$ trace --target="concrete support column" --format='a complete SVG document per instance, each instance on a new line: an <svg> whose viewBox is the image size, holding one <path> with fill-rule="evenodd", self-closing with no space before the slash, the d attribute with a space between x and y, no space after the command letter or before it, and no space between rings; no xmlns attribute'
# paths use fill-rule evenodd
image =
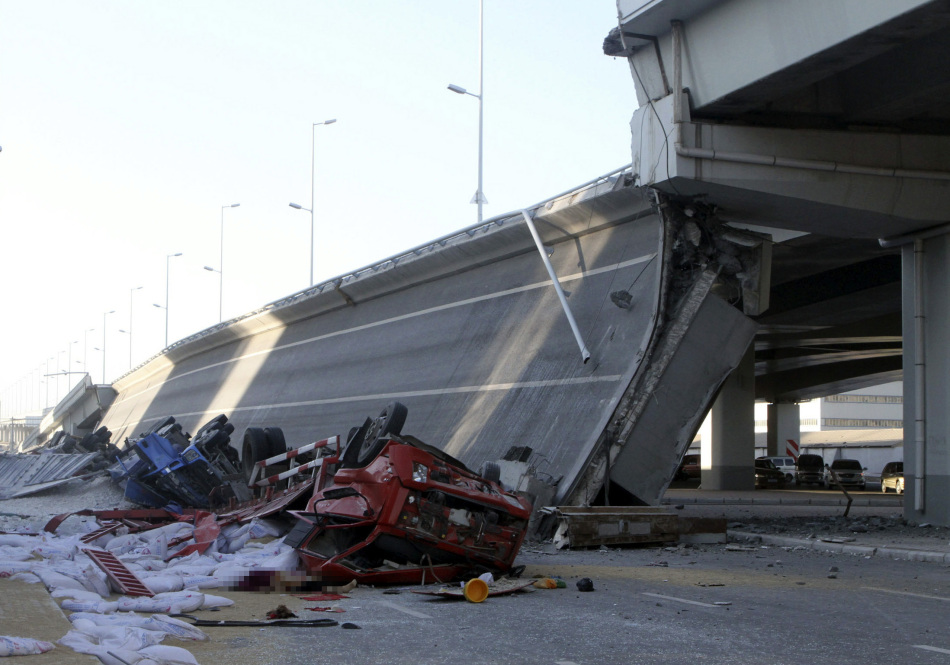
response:
<svg viewBox="0 0 950 665"><path fill-rule="evenodd" d="M950 352L947 348L947 341L950 337L950 300L945 296L950 290L950 234L928 239L917 245L909 244L902 247L904 415L904 471L905 483L904 516L911 522L950 525L950 401Z"/></svg>
<svg viewBox="0 0 950 665"><path fill-rule="evenodd" d="M711 409L701 436L702 488L712 490L754 490L754 477L753 462L755 455L754 412L754 346L750 345L739 365L727 379Z"/></svg>
<svg viewBox="0 0 950 665"><path fill-rule="evenodd" d="M800 405L796 403L769 403L767 409L767 456L788 456L788 439L800 445Z"/></svg>

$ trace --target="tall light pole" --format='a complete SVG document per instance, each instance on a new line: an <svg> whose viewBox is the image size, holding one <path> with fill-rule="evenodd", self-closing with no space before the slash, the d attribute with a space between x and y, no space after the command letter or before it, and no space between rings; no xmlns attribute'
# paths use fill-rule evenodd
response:
<svg viewBox="0 0 950 665"><path fill-rule="evenodd" d="M88 349L88 332L92 332L96 330L93 328L91 329L86 329L84 332L84 344L83 367L83 372L88 373L87 359Z"/></svg>
<svg viewBox="0 0 950 665"><path fill-rule="evenodd" d="M165 310L165 346L167 349L168 343L168 330L169 308L169 284L170 258L182 256L181 252L177 253L166 255L166 293L165 306L157 304L152 304L156 307Z"/></svg>
<svg viewBox="0 0 950 665"><path fill-rule="evenodd" d="M448 89L459 94L467 94L479 99L478 179L477 190L471 202L478 204L477 215L478 223L482 223L482 204L488 202L483 192L483 73L483 0L480 0L479 5L479 94L474 94L459 86L452 84L448 84Z"/></svg>
<svg viewBox="0 0 950 665"><path fill-rule="evenodd" d="M67 367L67 372L72 374L72 347L74 344L78 344L78 340L77 340L70 343L69 348ZM67 376L67 387L70 387L68 375Z"/></svg>
<svg viewBox="0 0 950 665"><path fill-rule="evenodd" d="M64 351L59 351L56 356L56 365L57 373L61 372L61 365L60 358ZM60 391L61 383L58 376L57 378L56 391L56 399L58 404L60 400Z"/></svg>
<svg viewBox="0 0 950 665"><path fill-rule="evenodd" d="M142 285L138 287L134 287L130 289L130 298L129 321L128 336L129 334L129 366L131 370L132 365L133 349L132 350L133 310L133 298L134 292L143 288Z"/></svg>
<svg viewBox="0 0 950 665"><path fill-rule="evenodd" d="M315 166L315 127L322 125L329 125L338 121L335 119L330 119L317 123L312 123L312 134L311 147L312 151L311 170L311 208L307 209L300 205L295 203L289 203L290 207L310 212L311 222L310 257L310 286L314 285L314 246L315 242L314 219L313 209L314 207L314 188Z"/></svg>
<svg viewBox="0 0 950 665"><path fill-rule="evenodd" d="M219 270L216 271L212 268L206 266L204 269L219 273L219 324L223 319L223 249L224 227L224 213L225 209L239 207L241 203L235 203L229 205L221 206L220 244L220 255Z"/></svg>
<svg viewBox="0 0 950 665"><path fill-rule="evenodd" d="M50 374L49 369L49 361L55 359L51 357L46 360L46 370L45 374L47 378L46 383L46 391L45 408L49 408L49 386L50 382L49 378Z"/></svg>
<svg viewBox="0 0 950 665"><path fill-rule="evenodd" d="M115 312L115 310L111 310L103 313L103 333L102 337L103 339L102 354L102 383L105 385L106 381L106 319L107 315Z"/></svg>

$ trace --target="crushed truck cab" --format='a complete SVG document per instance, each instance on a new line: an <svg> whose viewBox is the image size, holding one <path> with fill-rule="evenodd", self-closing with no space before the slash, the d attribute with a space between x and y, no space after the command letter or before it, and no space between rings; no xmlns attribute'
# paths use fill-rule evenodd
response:
<svg viewBox="0 0 950 665"><path fill-rule="evenodd" d="M296 548L310 577L327 583L346 582L354 579L367 584L400 584L447 581L475 571L509 571L527 531L532 505L525 497L507 491L494 478L480 476L449 455L410 436L399 436L407 411L400 403L391 403L378 419L368 421L351 433L343 453L323 460L313 495L304 511L292 511L298 522L284 542Z"/></svg>

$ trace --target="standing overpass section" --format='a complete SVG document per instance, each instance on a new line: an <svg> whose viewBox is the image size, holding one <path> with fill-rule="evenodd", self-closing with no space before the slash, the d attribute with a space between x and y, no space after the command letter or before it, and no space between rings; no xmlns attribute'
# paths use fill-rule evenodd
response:
<svg viewBox="0 0 950 665"><path fill-rule="evenodd" d="M618 0L617 25L604 42L605 54L627 59L640 104L632 118L632 154L639 183L686 205L702 206L737 224L769 233L775 241L770 308L755 318L760 327L755 342L755 395L779 404L904 377L906 515L910 520L950 524L950 424L947 339L950 325L948 258L950 219L950 4L944 0L649 0Z"/></svg>

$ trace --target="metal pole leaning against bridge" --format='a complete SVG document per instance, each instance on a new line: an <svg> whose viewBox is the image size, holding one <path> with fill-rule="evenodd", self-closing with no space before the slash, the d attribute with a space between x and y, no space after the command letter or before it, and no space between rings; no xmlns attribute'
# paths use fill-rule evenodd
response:
<svg viewBox="0 0 950 665"><path fill-rule="evenodd" d="M563 309L582 355L583 361L586 365L591 355L584 342L565 295L538 233L535 227L530 213L526 210L520 211L528 227L550 277Z"/></svg>

